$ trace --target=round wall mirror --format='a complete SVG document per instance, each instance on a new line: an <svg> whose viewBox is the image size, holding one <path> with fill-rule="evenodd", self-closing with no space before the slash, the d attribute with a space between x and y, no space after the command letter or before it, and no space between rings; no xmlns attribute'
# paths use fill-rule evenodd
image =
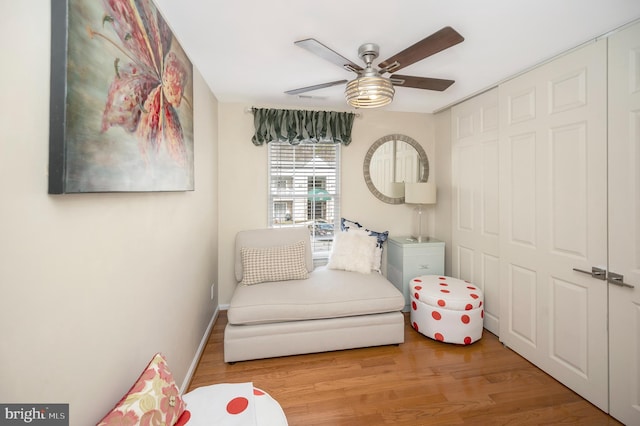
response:
<svg viewBox="0 0 640 426"><path fill-rule="evenodd" d="M404 183L426 182L429 174L429 165L426 153L419 143L406 135L392 134L378 139L369 149L365 157L363 168L365 181L372 194L385 203L394 204L404 203Z"/></svg>

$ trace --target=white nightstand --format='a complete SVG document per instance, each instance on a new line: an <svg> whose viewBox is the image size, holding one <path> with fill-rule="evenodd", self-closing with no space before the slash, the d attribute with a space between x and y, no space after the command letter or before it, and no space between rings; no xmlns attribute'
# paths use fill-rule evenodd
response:
<svg viewBox="0 0 640 426"><path fill-rule="evenodd" d="M387 241L387 278L403 293L405 300L405 306L403 311L408 312L410 300L409 293L409 283L412 278L423 275L444 275L445 242L431 238L422 242L418 242L410 237L390 237Z"/></svg>

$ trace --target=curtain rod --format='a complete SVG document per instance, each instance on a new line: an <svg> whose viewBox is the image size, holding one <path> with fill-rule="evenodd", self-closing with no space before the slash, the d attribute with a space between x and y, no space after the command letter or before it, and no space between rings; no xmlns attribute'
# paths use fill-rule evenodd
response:
<svg viewBox="0 0 640 426"><path fill-rule="evenodd" d="M248 107L245 109L245 113L252 113L254 107ZM363 116L359 113L353 113L357 118L361 118Z"/></svg>

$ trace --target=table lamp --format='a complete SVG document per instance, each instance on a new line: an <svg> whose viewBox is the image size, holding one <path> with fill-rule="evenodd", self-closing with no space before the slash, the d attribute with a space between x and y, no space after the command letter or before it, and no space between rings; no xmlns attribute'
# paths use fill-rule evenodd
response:
<svg viewBox="0 0 640 426"><path fill-rule="evenodd" d="M436 204L436 186L434 182L430 181L428 182L405 183L405 204L413 204L417 205L416 211L418 216L418 235L414 238L419 242L427 241L427 237L423 237L422 232L422 222L423 206L429 204Z"/></svg>

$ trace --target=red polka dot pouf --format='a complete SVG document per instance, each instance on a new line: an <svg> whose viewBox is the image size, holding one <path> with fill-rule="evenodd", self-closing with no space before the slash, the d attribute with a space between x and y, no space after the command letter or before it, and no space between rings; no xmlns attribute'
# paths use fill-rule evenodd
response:
<svg viewBox="0 0 640 426"><path fill-rule="evenodd" d="M482 338L484 312L482 291L471 283L450 277L433 275L415 277L410 283L411 309L410 317L413 328L420 333L435 340L451 343L468 345Z"/></svg>
<svg viewBox="0 0 640 426"><path fill-rule="evenodd" d="M190 416L184 426L236 425L249 426L253 425L260 426L288 426L287 419L279 403L266 392L255 387L250 383L226 383L200 387L183 395L183 399Z"/></svg>

